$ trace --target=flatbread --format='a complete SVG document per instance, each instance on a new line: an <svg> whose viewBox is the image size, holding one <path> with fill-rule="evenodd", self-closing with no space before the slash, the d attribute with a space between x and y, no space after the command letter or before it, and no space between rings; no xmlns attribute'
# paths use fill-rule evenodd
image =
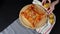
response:
<svg viewBox="0 0 60 34"><path fill-rule="evenodd" d="M19 14L19 18L21 22L22 23L30 27L27 27L33 29L41 27L45 24L46 24L47 18L47 14L45 10L40 6L35 4L30 4L28 5L27 5L21 9L20 13ZM26 27L26 26L25 25L25 27Z"/></svg>

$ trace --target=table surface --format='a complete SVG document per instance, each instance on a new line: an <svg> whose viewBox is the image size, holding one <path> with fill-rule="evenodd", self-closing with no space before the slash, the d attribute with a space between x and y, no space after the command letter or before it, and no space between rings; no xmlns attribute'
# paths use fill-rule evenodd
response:
<svg viewBox="0 0 60 34"><path fill-rule="evenodd" d="M31 4L32 2L32 0L0 0L0 31L4 30L7 26L9 26L12 22L18 18L19 11L20 11L22 7L28 4ZM60 15L59 17L60 11L59 9L60 7L59 8L60 4L58 4L55 6L55 10L53 11L56 16L56 23L52 30L50 34L55 34L59 33L60 34L60 23L58 22L60 22L59 18L60 20Z"/></svg>

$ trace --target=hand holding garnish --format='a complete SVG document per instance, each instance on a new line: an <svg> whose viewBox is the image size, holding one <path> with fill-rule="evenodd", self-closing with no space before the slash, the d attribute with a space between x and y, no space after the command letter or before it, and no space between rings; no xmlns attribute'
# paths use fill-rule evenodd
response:
<svg viewBox="0 0 60 34"><path fill-rule="evenodd" d="M42 0L42 3L43 5L46 9L48 13L48 14L53 13L51 12L55 9L55 5L60 1L58 0L57 0L51 3L51 0L46 0ZM50 3L46 3L46 1L47 1Z"/></svg>

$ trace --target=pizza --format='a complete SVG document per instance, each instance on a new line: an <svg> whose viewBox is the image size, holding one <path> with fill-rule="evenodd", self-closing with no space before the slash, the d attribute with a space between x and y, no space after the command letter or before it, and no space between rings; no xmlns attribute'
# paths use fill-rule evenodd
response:
<svg viewBox="0 0 60 34"><path fill-rule="evenodd" d="M22 21L26 21L24 22L32 28L37 27L38 23L40 27L41 24L42 26L43 19L45 23L46 22L47 16L45 11L38 7L36 6L38 5L31 4L26 6L25 5L24 10L21 10L20 15L20 16L24 17L22 19ZM27 20L28 22L29 23L26 22ZM24 20L24 18L25 18L25 19ZM41 21L42 21L42 22L41 23Z"/></svg>

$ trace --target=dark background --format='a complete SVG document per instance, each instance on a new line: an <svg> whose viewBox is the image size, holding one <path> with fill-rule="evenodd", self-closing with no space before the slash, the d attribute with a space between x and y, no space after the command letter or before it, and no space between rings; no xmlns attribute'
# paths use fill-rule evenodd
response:
<svg viewBox="0 0 60 34"><path fill-rule="evenodd" d="M7 27L15 20L18 18L19 11L20 11L22 7L28 4L31 4L32 2L32 0L0 0L0 33L2 31ZM56 16L56 23L52 30L50 34L60 34L60 3L56 5L55 8L54 13ZM52 0L52 2L53 2L53 1Z"/></svg>

